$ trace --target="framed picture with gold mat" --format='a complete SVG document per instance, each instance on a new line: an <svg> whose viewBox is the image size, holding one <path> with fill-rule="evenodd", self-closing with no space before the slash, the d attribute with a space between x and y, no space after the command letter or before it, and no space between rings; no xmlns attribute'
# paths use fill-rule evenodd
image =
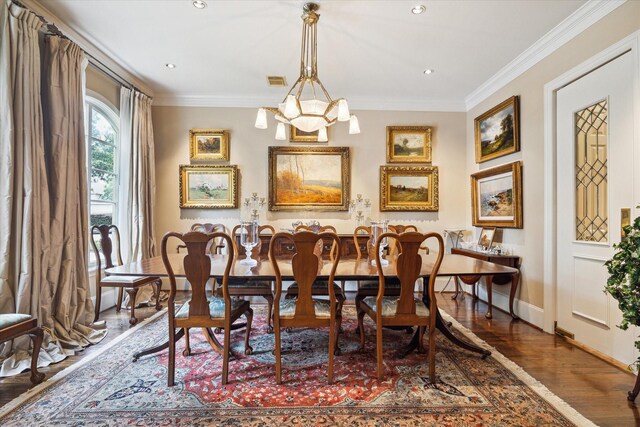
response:
<svg viewBox="0 0 640 427"><path fill-rule="evenodd" d="M380 211L439 211L438 177L438 168L434 166L380 166Z"/></svg>

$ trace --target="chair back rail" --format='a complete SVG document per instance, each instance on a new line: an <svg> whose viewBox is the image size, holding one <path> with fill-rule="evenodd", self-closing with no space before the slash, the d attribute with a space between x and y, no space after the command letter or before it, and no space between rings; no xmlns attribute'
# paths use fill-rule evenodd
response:
<svg viewBox="0 0 640 427"><path fill-rule="evenodd" d="M354 228L353 238L355 249L356 249L357 259L361 259L362 253L359 243L358 238L364 236L368 237L367 244L366 243L367 251L367 256L369 256L369 248L372 244L371 239L371 227L362 225Z"/></svg>
<svg viewBox="0 0 640 427"><path fill-rule="evenodd" d="M339 245L339 236L334 232L316 232L304 230L293 233L281 232L275 234L270 241L269 255L275 275L276 289L274 301L279 301L282 293L282 279L277 257L275 251L275 242L283 238L293 242L295 253L291 260L293 276L298 285L298 294L295 313L295 318L303 318L316 319L312 295L312 287L322 267L322 255L317 251L318 242L322 242L324 238L332 239L332 246ZM332 285L341 254L337 250L332 260L332 266L329 276L328 292L332 313L335 312L336 296ZM279 316L279 307L276 302L274 316Z"/></svg>
<svg viewBox="0 0 640 427"><path fill-rule="evenodd" d="M394 233L401 234L405 232L413 231L414 232L418 232L418 228L414 225L396 224L392 225L388 225L388 230ZM390 256L397 255L401 250L398 246L398 240L393 239L390 243L388 248L388 252Z"/></svg>
<svg viewBox="0 0 640 427"><path fill-rule="evenodd" d="M303 224L296 226L294 232L305 231L309 231L319 233L329 231L337 234L337 231L335 227L331 225L327 225L318 227L311 227ZM333 240L329 254L331 262L335 259L336 253L339 252L340 242L337 243ZM322 240L316 243L319 245L319 251L323 253L323 242Z"/></svg>
<svg viewBox="0 0 640 427"><path fill-rule="evenodd" d="M239 255L239 248L236 239L236 234L242 225L238 224L232 230L231 234L231 238L233 245L233 249L236 259ZM271 236L275 235L275 228L270 225L260 225L258 229L258 236L263 235L263 232L270 232ZM252 250L251 258L258 260L260 256L262 245L262 241L259 237L258 243Z"/></svg>
<svg viewBox="0 0 640 427"><path fill-rule="evenodd" d="M113 258L113 250L115 246L115 251L118 264L118 266L123 264L120 246L120 240L121 242L119 231L116 225L110 224L112 225L105 225L93 226L90 231L90 242L96 258L96 279L97 283L100 283L102 276L102 266L101 251L104 258L105 265L104 268L106 269L114 267ZM99 250L96 241L96 231L100 236L100 248ZM111 235L112 231L117 240L117 244L114 245Z"/></svg>
<svg viewBox="0 0 640 427"><path fill-rule="evenodd" d="M191 226L191 231L195 231L207 234L215 232L221 232L226 233L227 229L225 225L220 223L212 224L214 223L196 223ZM221 245L221 239L217 238L208 243L206 250L207 250L207 254L212 253L211 249L214 248L213 253L218 253L218 249Z"/></svg>

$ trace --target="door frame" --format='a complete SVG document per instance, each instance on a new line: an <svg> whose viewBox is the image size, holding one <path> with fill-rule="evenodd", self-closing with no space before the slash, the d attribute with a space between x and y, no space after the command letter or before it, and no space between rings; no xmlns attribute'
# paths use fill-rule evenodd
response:
<svg viewBox="0 0 640 427"><path fill-rule="evenodd" d="M636 149L640 144L640 31L636 31L620 41L607 48L570 70L544 85L544 227L543 246L544 254L543 258L544 284L544 321L543 328L545 332L554 334L554 323L557 317L557 256L556 252L557 236L556 211L557 207L556 180L556 171L557 163L556 148L557 144L556 131L557 91L592 71L615 59L625 53L630 52L634 59L633 100L635 120L634 141L634 164L640 165L640 150ZM636 175L633 185L634 203L632 207L632 214L634 219L639 213L635 206L640 203L640 171Z"/></svg>

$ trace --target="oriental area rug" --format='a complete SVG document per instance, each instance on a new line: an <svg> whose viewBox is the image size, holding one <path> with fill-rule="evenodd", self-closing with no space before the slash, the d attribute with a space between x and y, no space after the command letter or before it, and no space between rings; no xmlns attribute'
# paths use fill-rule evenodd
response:
<svg viewBox="0 0 640 427"><path fill-rule="evenodd" d="M492 355L483 360L478 355L458 348L437 332L436 384L429 382L426 354L413 353L402 359L395 357L395 351L409 343L411 336L404 331L384 330L385 381L376 380L375 329L371 321L365 320L367 339L366 351L359 351L359 336L354 333L356 319L354 306L344 306L343 333L340 338L341 354L335 358L335 384L327 385L328 329L295 329L282 333L283 355L283 385L275 385L274 336L266 333L265 307L254 304L255 313L251 342L254 352L250 357L243 354L243 330L233 331L229 385L220 386L221 357L211 349L199 329L191 332L192 356L183 357L184 341L178 342L176 364L176 386L167 388L167 350L132 361L134 352L166 341L168 324L166 311L159 313L108 344L102 352L81 361L5 406L0 413L0 425L7 426L277 426L572 426L594 425L514 364L449 317L455 332L492 351Z"/></svg>

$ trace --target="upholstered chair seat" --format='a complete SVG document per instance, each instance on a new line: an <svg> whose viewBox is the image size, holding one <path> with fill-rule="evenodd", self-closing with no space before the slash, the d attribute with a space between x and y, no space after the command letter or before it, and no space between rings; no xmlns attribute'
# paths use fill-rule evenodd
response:
<svg viewBox="0 0 640 427"><path fill-rule="evenodd" d="M295 314L297 299L286 299L280 301L280 318L293 318ZM330 306L329 301L325 300L313 299L314 309L315 316L319 318L330 318Z"/></svg>
<svg viewBox="0 0 640 427"><path fill-rule="evenodd" d="M12 313L10 314L0 314L0 329L4 329L32 319L32 316L27 314Z"/></svg>
<svg viewBox="0 0 640 427"><path fill-rule="evenodd" d="M396 316L399 297L389 296L384 296L382 300L382 317ZM429 317L429 309L419 298L413 298L416 305L416 315L419 317ZM376 297L365 297L362 303L371 309L375 313L377 312Z"/></svg>
<svg viewBox="0 0 640 427"><path fill-rule="evenodd" d="M225 317L225 302L223 298L219 297L208 297L210 316L213 319L220 319ZM238 311L243 312L249 308L249 302L242 299L235 299L231 299L231 315ZM175 316L176 319L189 317L190 300L182 305Z"/></svg>

